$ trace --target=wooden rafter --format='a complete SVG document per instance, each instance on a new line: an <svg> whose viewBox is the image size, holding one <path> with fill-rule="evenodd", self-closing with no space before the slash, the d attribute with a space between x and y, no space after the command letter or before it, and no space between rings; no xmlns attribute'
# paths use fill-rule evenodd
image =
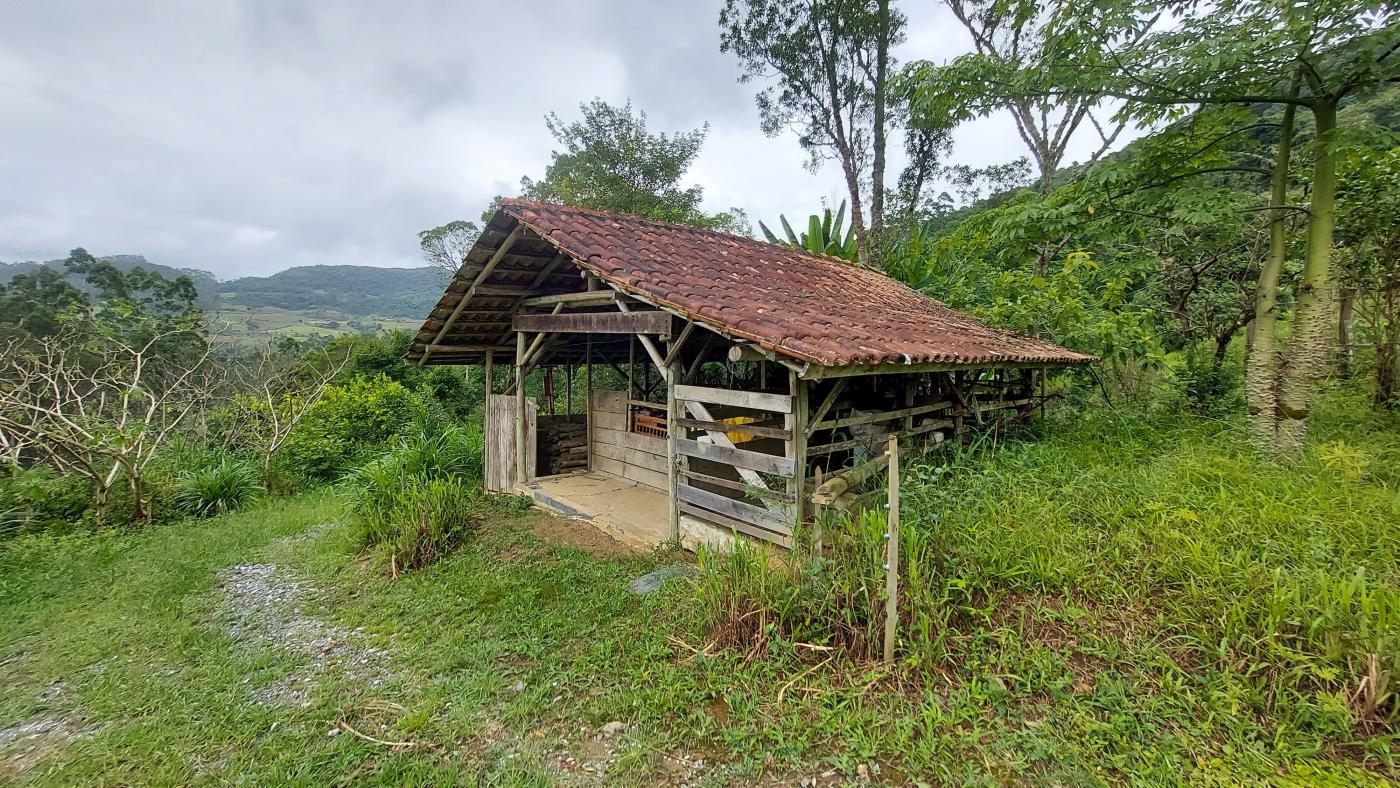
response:
<svg viewBox="0 0 1400 788"><path fill-rule="evenodd" d="M477 291L525 230L523 225L517 225L505 239L484 267L475 277L454 308L452 313L445 321L418 360L418 366L423 366L432 353L431 346L440 343L443 338Z"/></svg>

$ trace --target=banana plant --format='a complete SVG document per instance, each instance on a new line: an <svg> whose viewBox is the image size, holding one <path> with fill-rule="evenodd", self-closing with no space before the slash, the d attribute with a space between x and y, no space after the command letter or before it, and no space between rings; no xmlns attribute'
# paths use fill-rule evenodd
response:
<svg viewBox="0 0 1400 788"><path fill-rule="evenodd" d="M783 214L779 218L787 238L780 238L760 220L759 226L767 241L855 262L858 256L854 227L843 228L847 203L843 200L835 214L827 207L821 215L812 214L809 218L806 231L798 235Z"/></svg>

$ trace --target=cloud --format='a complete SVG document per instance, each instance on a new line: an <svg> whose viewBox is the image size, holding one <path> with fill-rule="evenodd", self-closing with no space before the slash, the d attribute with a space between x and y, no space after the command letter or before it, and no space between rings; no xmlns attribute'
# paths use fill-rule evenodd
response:
<svg viewBox="0 0 1400 788"><path fill-rule="evenodd" d="M208 269L225 278L308 264L415 265L419 260L415 232L457 218L475 219L493 196L514 191L522 175L541 175L554 144L542 121L550 110L567 117L594 95L617 103L630 98L658 130L690 129L710 122L711 134L693 173L711 209L744 208L754 220L805 214L842 191L834 166L811 175L792 136L767 139L759 129L752 86L737 84L738 65L718 48L718 2L658 4L649 0L553 1L513 4L423 1L321 3L308 0L149 0L125 5L52 0L7 8L5 48L0 50L0 105L7 107L0 147L0 260L55 258L80 245L98 253L144 253L155 263ZM900 57L948 57L964 46L941 13L910 4L911 30ZM959 155L971 163L995 163L1023 155L1010 124L993 120L960 140Z"/></svg>

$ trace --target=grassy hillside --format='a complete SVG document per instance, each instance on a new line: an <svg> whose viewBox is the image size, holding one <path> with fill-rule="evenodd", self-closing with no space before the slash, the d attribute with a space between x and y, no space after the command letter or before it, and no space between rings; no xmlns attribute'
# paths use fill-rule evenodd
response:
<svg viewBox="0 0 1400 788"><path fill-rule="evenodd" d="M265 277L246 277L220 282L208 271L153 264L141 255L115 255L101 258L126 271L138 266L170 278L189 275L200 292L198 305L209 313L212 330L224 339L247 340L287 337L305 339L400 328L415 329L439 297L445 285L437 268L382 268L367 266L308 266L291 268ZM0 284L45 265L62 270L63 260L39 262L0 263Z"/></svg>
<svg viewBox="0 0 1400 788"><path fill-rule="evenodd" d="M1393 722L1366 705L1367 653L1394 660L1400 424L1369 412L1357 392L1337 390L1313 446L1287 470L1255 458L1234 424L1183 415L1052 422L1040 441L1014 442L995 455L965 455L950 472L915 466L906 476L906 545L927 547L939 563L916 587L929 614L902 634L908 655L897 665L850 662L814 629L788 631L787 616L815 615L835 597L820 586L825 570L810 566L797 586L777 585L760 652L723 648L705 605L716 574L675 581L651 597L627 594L627 581L684 556L624 554L587 526L532 514L497 513L457 553L395 582L380 570L383 555L366 555L342 506L324 494L282 499L230 516L132 532L20 537L0 548L0 777L20 784L247 782L253 784L760 784L1119 785L1381 785L1398 776Z"/></svg>

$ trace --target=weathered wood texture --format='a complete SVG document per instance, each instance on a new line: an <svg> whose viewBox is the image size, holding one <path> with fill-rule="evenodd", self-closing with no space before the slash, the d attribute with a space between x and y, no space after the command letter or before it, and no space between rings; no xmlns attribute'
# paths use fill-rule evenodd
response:
<svg viewBox="0 0 1400 788"><path fill-rule="evenodd" d="M722 405L782 413L791 413L793 404L791 395L751 392L687 385L677 385L676 397L680 400Z"/></svg>
<svg viewBox="0 0 1400 788"><path fill-rule="evenodd" d="M627 397L624 391L594 390L590 395L589 415L593 422L590 449L593 469L633 481L663 493L667 491L668 483L665 439L628 432L626 428Z"/></svg>
<svg viewBox="0 0 1400 788"><path fill-rule="evenodd" d="M666 334L670 332L671 317L669 313L657 311L627 313L615 312L598 312L543 314L516 314L512 320L512 328L516 331L569 333L608 334Z"/></svg>
<svg viewBox="0 0 1400 788"><path fill-rule="evenodd" d="M488 490L499 492L514 492L517 478L516 459L516 401L513 395L491 395L484 438L484 484ZM538 406L534 398L526 398L526 428L528 445L533 446ZM532 452L526 459L527 463L533 463L535 458Z"/></svg>

